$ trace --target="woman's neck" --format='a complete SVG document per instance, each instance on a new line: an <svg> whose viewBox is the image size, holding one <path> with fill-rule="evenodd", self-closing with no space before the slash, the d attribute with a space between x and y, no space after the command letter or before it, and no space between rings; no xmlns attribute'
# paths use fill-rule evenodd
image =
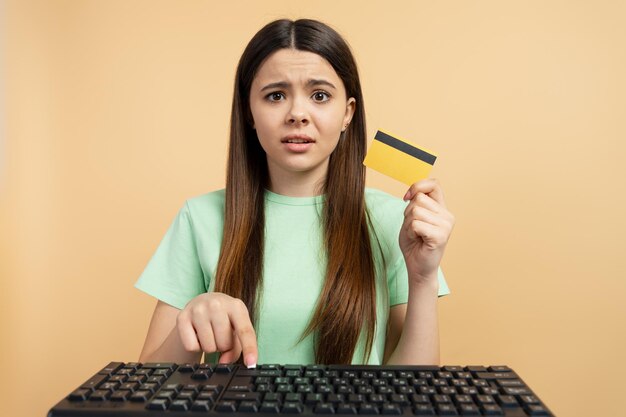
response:
<svg viewBox="0 0 626 417"><path fill-rule="evenodd" d="M269 181L268 188L271 192L282 195L294 197L310 197L322 194L322 187L325 180L328 166L328 161L326 163L305 172L289 171L282 169L279 167L268 164L269 176Z"/></svg>

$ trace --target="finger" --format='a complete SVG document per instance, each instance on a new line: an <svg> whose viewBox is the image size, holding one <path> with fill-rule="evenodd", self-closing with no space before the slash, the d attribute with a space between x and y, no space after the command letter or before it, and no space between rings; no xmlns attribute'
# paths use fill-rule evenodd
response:
<svg viewBox="0 0 626 417"><path fill-rule="evenodd" d="M190 321L185 317L180 315L177 319L177 325L179 336L181 340L182 344L186 351L193 352L201 352L201 347L198 341L196 333Z"/></svg>
<svg viewBox="0 0 626 417"><path fill-rule="evenodd" d="M249 367L257 366L258 352L256 336L248 311L243 301L239 300L240 301L230 312L231 323L241 346L244 357L244 364Z"/></svg>
<svg viewBox="0 0 626 417"><path fill-rule="evenodd" d="M422 207L418 206L413 206L409 213L405 217L403 224L406 228L412 221L418 220L432 225L438 227L445 227L445 221L434 213Z"/></svg>
<svg viewBox="0 0 626 417"><path fill-rule="evenodd" d="M211 322L210 322L217 351L221 352L230 351L233 347L233 330L228 315L221 311L217 311L211 315Z"/></svg>
<svg viewBox="0 0 626 417"><path fill-rule="evenodd" d="M211 326L210 322L206 319L200 320L201 319L196 319L191 321L197 336L197 338L203 351L209 353L216 352L217 350L215 340Z"/></svg>
<svg viewBox="0 0 626 417"><path fill-rule="evenodd" d="M445 210L443 207L432 198L426 194L419 192L412 199L405 209L404 213L405 217L415 206L420 206L425 208L435 213L439 213Z"/></svg>
<svg viewBox="0 0 626 417"><path fill-rule="evenodd" d="M238 360L242 352L241 345L237 337L233 335L233 348L227 351L222 352L220 356L219 363L233 363Z"/></svg>
<svg viewBox="0 0 626 417"><path fill-rule="evenodd" d="M431 224L418 220L413 220L407 227L407 232L417 238L422 239L425 245L432 249L434 249L447 241L446 235L447 236L441 228Z"/></svg>
<svg viewBox="0 0 626 417"><path fill-rule="evenodd" d="M441 187L436 179L429 178L422 180L411 185L408 190L404 197L404 201L411 200L417 193L421 192L427 194L431 197L438 203L445 208L446 207L443 192Z"/></svg>

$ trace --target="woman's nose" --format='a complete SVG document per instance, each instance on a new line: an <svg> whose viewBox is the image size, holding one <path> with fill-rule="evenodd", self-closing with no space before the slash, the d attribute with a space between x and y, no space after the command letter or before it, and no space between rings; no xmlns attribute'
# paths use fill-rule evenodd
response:
<svg viewBox="0 0 626 417"><path fill-rule="evenodd" d="M287 115L287 124L304 124L308 123L308 114L305 103L303 103L301 99L294 99Z"/></svg>

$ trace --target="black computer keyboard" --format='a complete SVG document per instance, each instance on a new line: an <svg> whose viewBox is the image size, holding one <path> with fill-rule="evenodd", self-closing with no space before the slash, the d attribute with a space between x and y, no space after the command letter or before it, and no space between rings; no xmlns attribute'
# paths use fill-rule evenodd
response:
<svg viewBox="0 0 626 417"><path fill-rule="evenodd" d="M48 417L75 416L109 416L113 417L134 416L187 416L209 414L216 416L266 416L278 414L293 414L303 416L334 414L425 416L443 415L546 416L554 415L514 371L505 366L418 366L260 365L254 370L239 365L180 364L168 363L133 363L111 362L52 408Z"/></svg>

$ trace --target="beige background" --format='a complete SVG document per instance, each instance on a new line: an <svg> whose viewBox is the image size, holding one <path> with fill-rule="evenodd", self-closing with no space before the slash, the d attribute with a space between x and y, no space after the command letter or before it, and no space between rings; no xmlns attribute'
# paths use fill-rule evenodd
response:
<svg viewBox="0 0 626 417"><path fill-rule="evenodd" d="M155 301L132 287L185 198L223 187L228 123L235 65L247 42L264 24L276 18L317 17L338 29L352 45L362 77L370 138L380 127L440 153L432 175L440 179L457 222L443 265L452 294L440 301L442 361L449 365L507 364L515 369L559 416L617 415L623 412L625 331L625 235L626 5L620 1L471 1L336 2L82 1L8 0L1 6L3 38L0 162L0 272L2 416L42 416L58 400L111 360L137 361ZM368 184L402 197L406 187L370 171Z"/></svg>

